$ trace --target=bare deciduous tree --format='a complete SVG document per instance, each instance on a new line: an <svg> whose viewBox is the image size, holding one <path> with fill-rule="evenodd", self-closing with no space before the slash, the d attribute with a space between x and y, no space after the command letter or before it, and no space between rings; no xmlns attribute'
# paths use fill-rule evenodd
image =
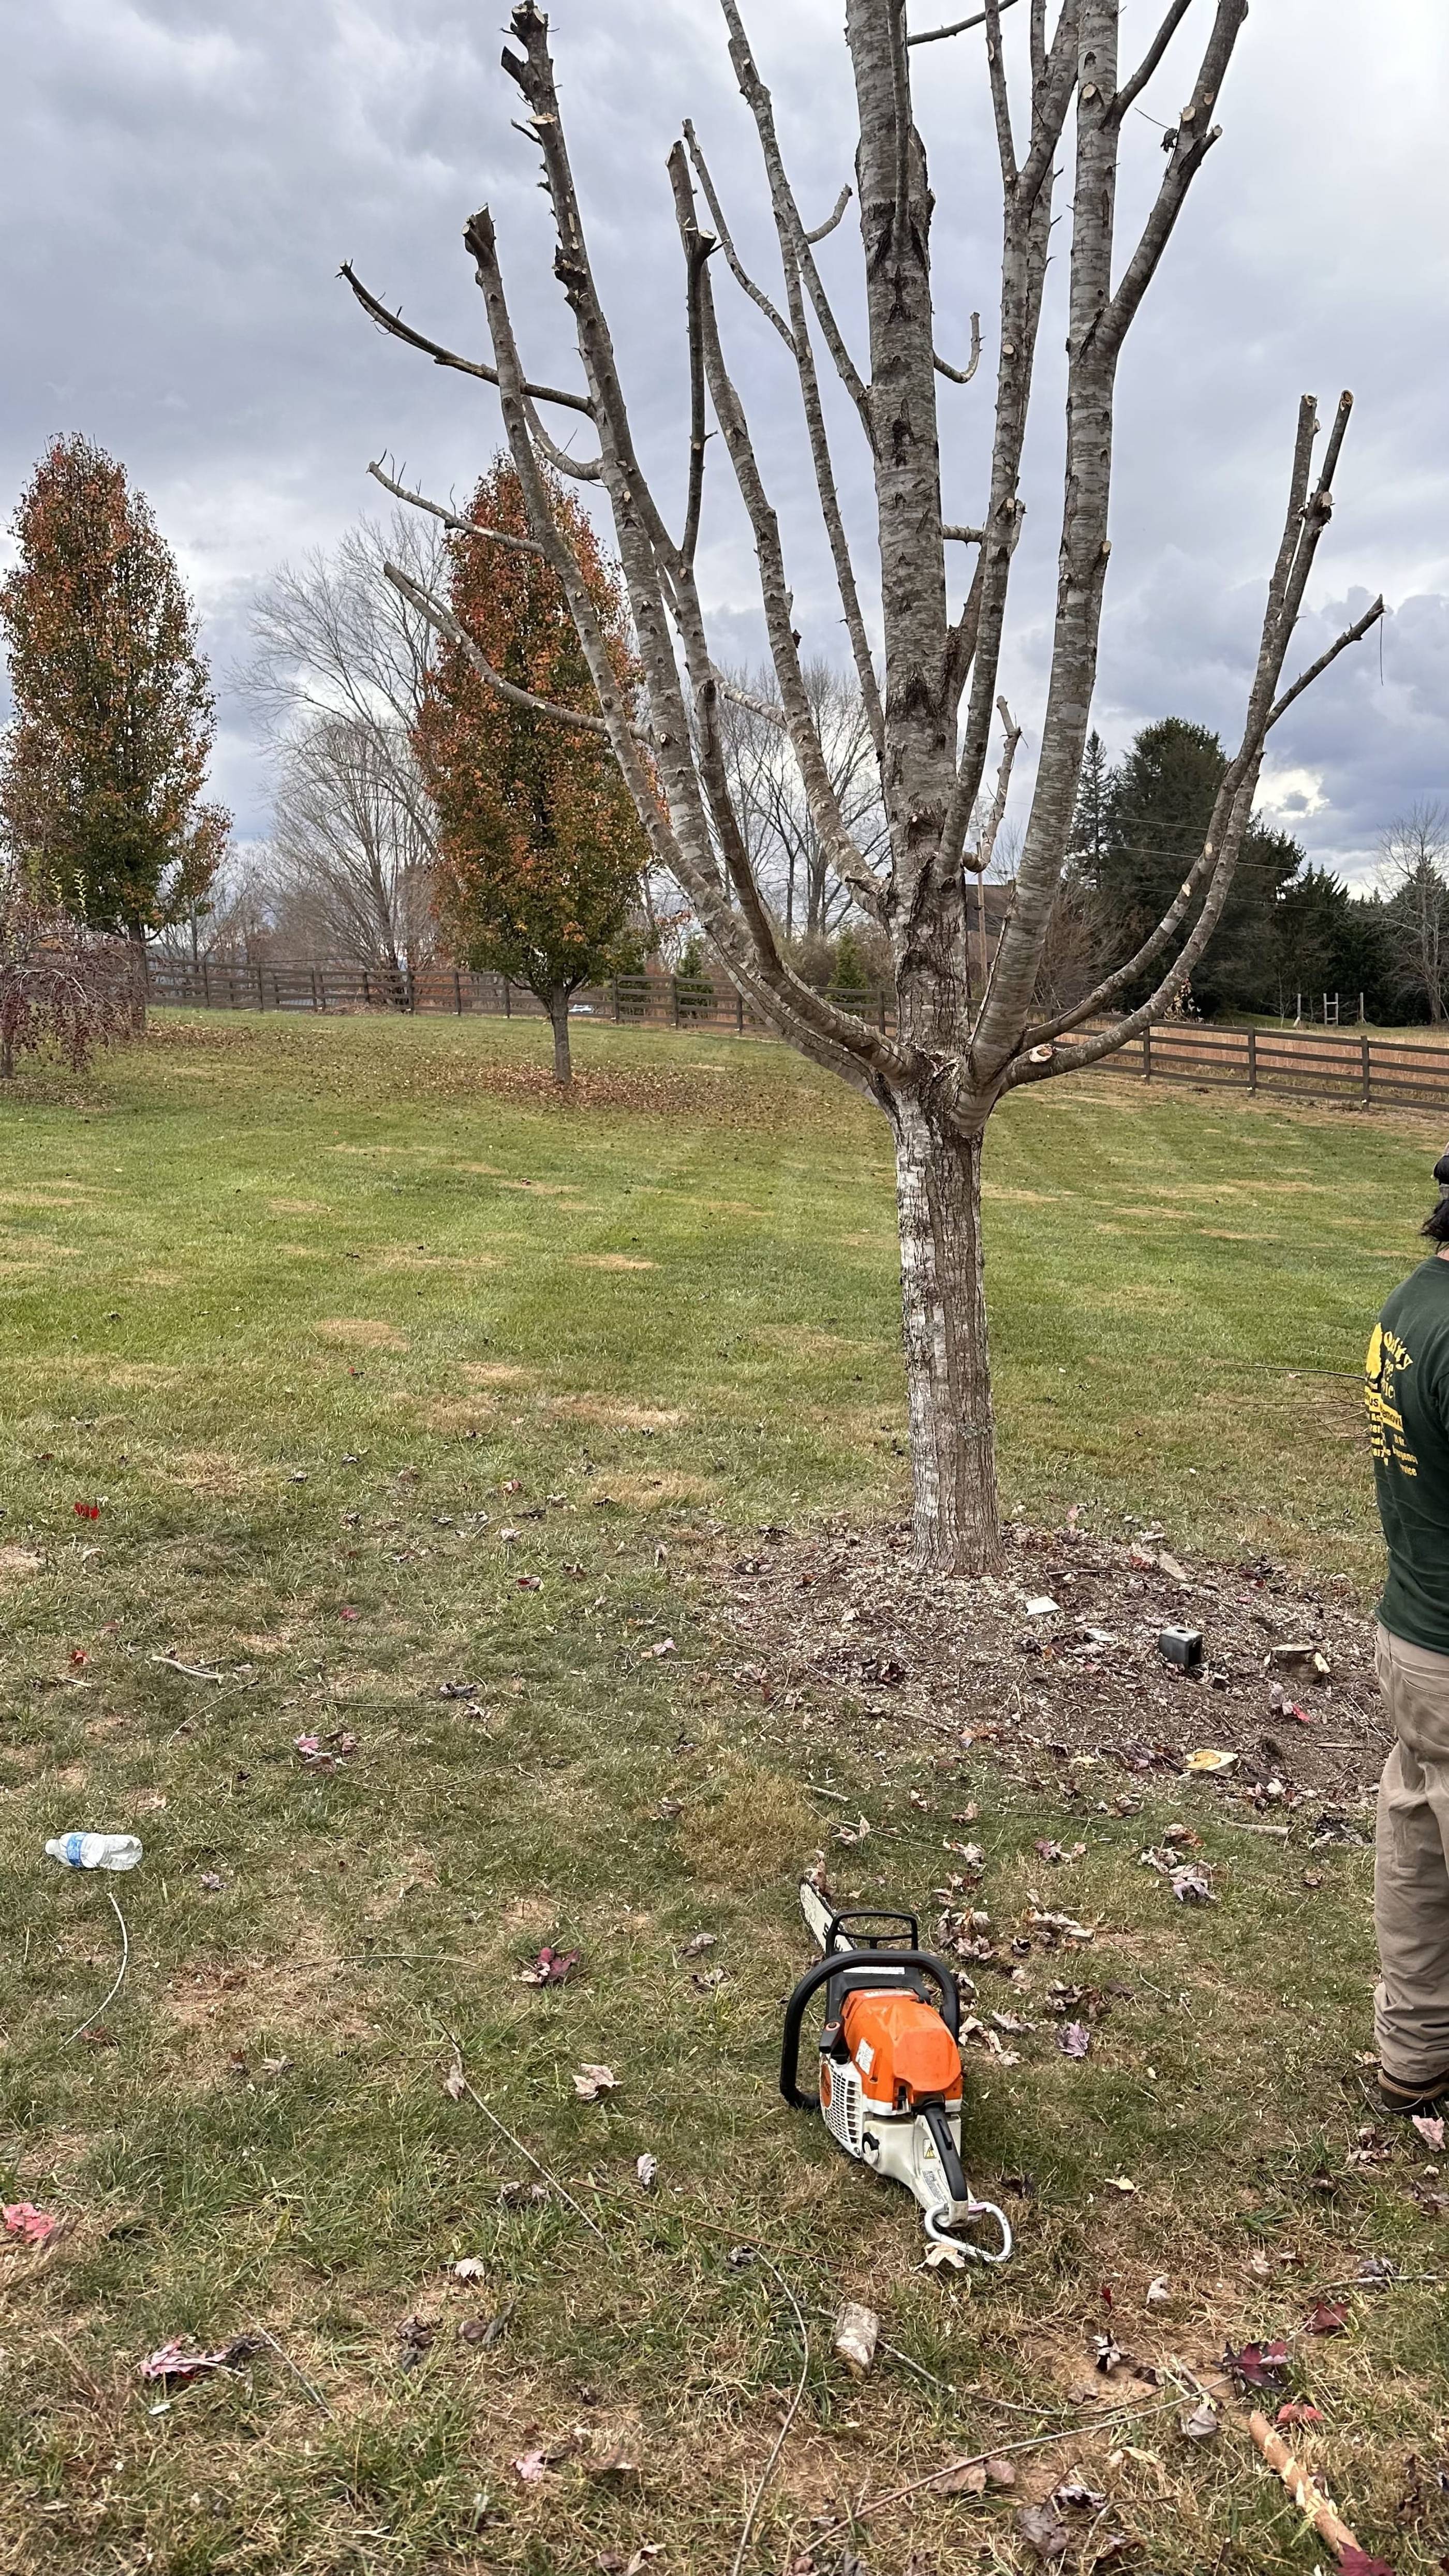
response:
<svg viewBox="0 0 1449 2576"><path fill-rule="evenodd" d="M340 958L398 970L425 949L432 933L428 873L435 854L435 819L411 741L422 698L430 636L428 622L385 571L389 561L425 594L439 582L443 532L400 510L386 529L364 521L329 554L317 551L277 571L253 611L254 650L239 680L270 734L278 773L272 846L266 866L267 898L278 926Z"/></svg>
<svg viewBox="0 0 1449 2576"><path fill-rule="evenodd" d="M737 0L721 0L731 63L758 134L780 262L778 301L745 272L698 138L688 126L667 162L683 259L689 431L687 496L679 535L669 529L640 456L577 195L543 13L519 0L503 65L524 98L555 223L555 272L573 315L585 389L545 387L525 372L488 209L464 227L487 314L493 363L464 359L421 336L344 271L374 321L437 360L496 385L534 536L566 584L610 737L660 864L680 881L740 994L797 1046L880 1105L895 1139L916 1546L927 1566L981 1572L1001 1562L979 1212L983 1129L1005 1091L1098 1061L1170 1007L1207 943L1227 898L1269 731L1319 671L1382 614L1380 601L1286 688L1284 666L1321 535L1351 405L1342 399L1314 480L1315 404L1301 404L1284 523L1239 745L1180 893L1140 949L1072 1006L1038 1017L1034 998L1063 873L1092 701L1107 562L1115 378L1127 334L1219 128L1211 121L1248 0L1204 0L1205 39L1187 100L1165 136L1163 174L1140 233L1118 253L1114 199L1124 120L1194 3L1172 0L1135 70L1119 75L1119 1L1040 0L1024 11L1025 99L1012 96L997 0L953 28L907 34L904 0L847 0L845 37L858 112L854 164L870 354L856 364L816 255L851 193L813 230L800 209ZM770 660L815 831L833 874L887 934L899 1015L894 1034L872 1027L806 985L781 954L730 790L717 672L695 576L710 410L754 536ZM1000 324L990 482L977 526L947 525L942 507L937 386L971 379L980 344L959 367L937 349L931 275L932 194L910 94L914 44L982 27L1003 205ZM1016 745L1010 718L995 796L986 788L1009 589L1022 512L1020 476L1062 141L1072 114L1070 212L1063 220L1068 372L1060 568L1039 757L1009 917L984 981L969 931L968 880L986 864ZM843 819L810 703L782 536L722 334L713 283L721 260L764 312L795 363L819 505L880 774L890 848L873 866ZM647 742L611 674L573 562L549 511L542 462L597 483L611 510L648 692ZM873 470L884 680L878 684L832 458L820 380L822 362L838 373ZM598 452L576 461L542 418L557 404L592 423ZM1147 1001L1104 1029L1087 1024L1150 966L1161 968ZM955 602L947 566L960 546L974 566Z"/></svg>
<svg viewBox="0 0 1449 2576"><path fill-rule="evenodd" d="M1387 828L1381 838L1381 873L1389 893L1389 927L1395 959L1406 990L1424 996L1432 1024L1443 1022L1449 1007L1449 811L1437 799L1419 802Z"/></svg>
<svg viewBox="0 0 1449 2576"><path fill-rule="evenodd" d="M829 937L856 906L856 898L830 866L787 733L784 709L773 669L720 673L724 688L720 724L730 792L757 884L783 923L786 940ZM888 840L878 765L865 703L857 681L819 657L803 665L803 684L835 799L847 832L872 868L887 858Z"/></svg>
<svg viewBox="0 0 1449 2576"><path fill-rule="evenodd" d="M93 1051L144 1032L146 993L142 958L134 941L89 931L50 896L37 890L24 870L9 864L0 870L0 1082L14 1078L18 1056L55 1049L74 1070L83 1069Z"/></svg>

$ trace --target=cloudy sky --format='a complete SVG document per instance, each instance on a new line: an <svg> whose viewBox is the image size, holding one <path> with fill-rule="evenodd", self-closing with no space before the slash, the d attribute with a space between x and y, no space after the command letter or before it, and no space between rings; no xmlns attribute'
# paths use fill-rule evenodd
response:
<svg viewBox="0 0 1449 2576"><path fill-rule="evenodd" d="M502 7L427 0L0 0L4 37L5 353L0 458L5 514L50 433L82 429L127 462L181 556L203 614L224 703L216 782L249 837L266 832L268 775L227 675L246 650L249 599L272 565L335 539L369 505L368 458L388 447L431 492L465 491L498 442L493 396L374 334L334 276L341 258L433 335L482 354L483 318L459 231L476 205L492 203L531 365L574 382L531 146L509 125L517 95L498 70ZM1225 131L1200 178L1123 365L1111 573L1097 719L1114 753L1143 721L1174 712L1234 731L1278 527L1298 393L1355 390L1357 409L1302 639L1303 661L1381 587L1393 610L1382 634L1339 666L1282 728L1266 798L1317 855L1362 877L1383 824L1418 798L1449 794L1449 542L1449 10L1434 0L1257 0L1217 111ZM733 87L714 0L559 0L552 19L573 153L645 450L672 502L683 462L679 271L663 163L682 116L693 114L753 262L771 266L753 131ZM918 100L938 201L935 253L944 347L964 351L972 307L982 310L987 355L974 387L941 389L949 511L979 516L988 435L999 206L979 33L915 52ZM818 221L850 172L850 125L840 0L754 1L754 32L805 207ZM731 346L786 525L799 615L812 648L841 649L783 351L720 279ZM1062 328L1055 306L1046 322L1006 684L1030 746L1042 703L1060 485ZM760 647L749 547L717 461L701 564L722 658ZM1122 239L1160 169L1157 129L1186 98L1210 0L1199 0L1129 126ZM821 255L843 310L857 323L858 239L847 220ZM867 481L848 419L835 424L852 516L868 549ZM1143 47L1162 0L1130 0L1123 54ZM909 0L913 29L954 12Z"/></svg>

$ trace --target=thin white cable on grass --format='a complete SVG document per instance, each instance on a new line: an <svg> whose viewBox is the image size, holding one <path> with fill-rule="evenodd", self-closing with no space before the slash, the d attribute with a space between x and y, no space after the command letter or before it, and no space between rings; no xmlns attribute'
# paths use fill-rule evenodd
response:
<svg viewBox="0 0 1449 2576"><path fill-rule="evenodd" d="M67 2048L97 2021L119 1994L126 1978L129 1956L129 1938L124 1916L113 1892L107 1889L108 1898L121 1930L123 1948L120 1969L113 1985L99 2007L87 2016L61 2045Z"/></svg>

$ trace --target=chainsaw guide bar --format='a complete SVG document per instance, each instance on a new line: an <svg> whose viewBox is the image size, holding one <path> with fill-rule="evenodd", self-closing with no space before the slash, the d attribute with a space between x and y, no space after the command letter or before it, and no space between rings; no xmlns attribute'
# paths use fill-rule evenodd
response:
<svg viewBox="0 0 1449 2576"><path fill-rule="evenodd" d="M808 1879L800 1887L801 1914L822 1956L798 1982L786 2008L781 2071L781 2093L792 2107L819 2110L831 2135L850 2157L908 2188L922 2210L926 2235L966 2259L996 2265L1012 2252L1012 2229L1000 2208L973 2195L961 2165L962 2067L958 2042L960 2010L955 1977L948 1963L920 1946L918 1920L909 1913L885 1909L836 1910ZM826 2013L819 2043L819 2090L813 2098L798 2089L798 2060L804 2008L823 1986ZM996 2251L959 2232L981 2217L993 2219L1001 2237Z"/></svg>

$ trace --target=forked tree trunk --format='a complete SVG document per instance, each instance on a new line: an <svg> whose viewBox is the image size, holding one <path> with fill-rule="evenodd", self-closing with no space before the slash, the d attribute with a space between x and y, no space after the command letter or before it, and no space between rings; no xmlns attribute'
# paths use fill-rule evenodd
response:
<svg viewBox="0 0 1449 2576"><path fill-rule="evenodd" d="M917 1098L898 1096L893 1102L902 1283L902 1304L913 1482L913 1531L918 1558L928 1569L972 1575L996 1572L1002 1564L980 1219L982 1134L964 1138L930 1117Z"/></svg>
<svg viewBox="0 0 1449 2576"><path fill-rule="evenodd" d="M569 1087L572 1081L569 1009L569 987L555 987L548 996L547 1006L553 1032L555 1079L560 1086Z"/></svg>

